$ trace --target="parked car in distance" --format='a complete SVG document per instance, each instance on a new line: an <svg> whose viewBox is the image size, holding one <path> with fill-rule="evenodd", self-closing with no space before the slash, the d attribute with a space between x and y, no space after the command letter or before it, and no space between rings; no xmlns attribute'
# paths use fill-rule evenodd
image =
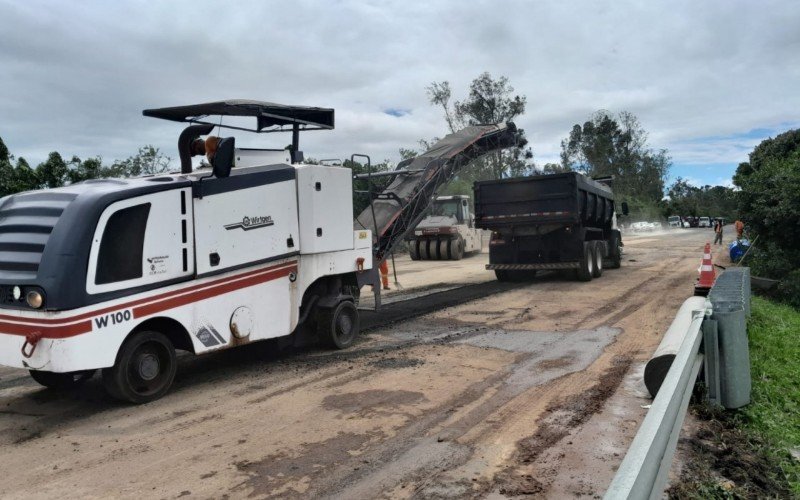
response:
<svg viewBox="0 0 800 500"><path fill-rule="evenodd" d="M703 228L710 228L711 226L711 219L708 217L704 216L699 218L698 227Z"/></svg>
<svg viewBox="0 0 800 500"><path fill-rule="evenodd" d="M670 216L668 219L668 223L670 228L679 228L683 227L682 222L682 220L680 216Z"/></svg>
<svg viewBox="0 0 800 500"><path fill-rule="evenodd" d="M650 232L656 229L656 224L644 221L636 222L630 225L630 229L634 232Z"/></svg>

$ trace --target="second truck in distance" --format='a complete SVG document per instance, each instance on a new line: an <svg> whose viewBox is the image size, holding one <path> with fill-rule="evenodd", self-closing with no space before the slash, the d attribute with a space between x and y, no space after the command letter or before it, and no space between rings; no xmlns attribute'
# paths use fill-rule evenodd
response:
<svg viewBox="0 0 800 500"><path fill-rule="evenodd" d="M492 231L488 269L494 270L499 281L515 281L529 279L539 270L574 270L577 280L586 281L602 276L603 267L620 268L622 240L620 232L617 228L614 196L609 186L575 172L476 182L474 186L476 227ZM627 205L622 203L623 213L627 215Z"/></svg>

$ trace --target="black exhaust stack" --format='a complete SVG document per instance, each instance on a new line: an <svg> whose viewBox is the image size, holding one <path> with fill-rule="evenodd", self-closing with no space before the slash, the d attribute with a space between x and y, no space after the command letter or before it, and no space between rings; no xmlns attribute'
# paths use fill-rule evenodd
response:
<svg viewBox="0 0 800 500"><path fill-rule="evenodd" d="M194 140L200 136L209 134L213 129L215 125L207 124L196 124L189 126L183 130L179 137L178 144L178 148L181 165L181 173L187 174L192 172L191 153L191 145Z"/></svg>

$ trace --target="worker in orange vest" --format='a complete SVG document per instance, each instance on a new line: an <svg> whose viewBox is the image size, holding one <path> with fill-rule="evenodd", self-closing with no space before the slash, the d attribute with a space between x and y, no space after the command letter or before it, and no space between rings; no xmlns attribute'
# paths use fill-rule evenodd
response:
<svg viewBox="0 0 800 500"><path fill-rule="evenodd" d="M741 239L743 235L744 223L740 220L736 220L735 223L735 227L737 234L737 239Z"/></svg>
<svg viewBox="0 0 800 500"><path fill-rule="evenodd" d="M388 261L383 259L379 267L381 278L383 290L392 290L389 286L389 276Z"/></svg>

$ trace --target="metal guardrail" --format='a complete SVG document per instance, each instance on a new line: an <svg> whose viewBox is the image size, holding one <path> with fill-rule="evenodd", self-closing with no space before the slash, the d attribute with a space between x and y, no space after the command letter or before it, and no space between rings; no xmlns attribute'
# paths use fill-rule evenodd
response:
<svg viewBox="0 0 800 500"><path fill-rule="evenodd" d="M749 268L730 268L717 279L707 300L697 296L687 299L670 328L687 323L686 334L647 414L605 495L605 499L653 499L662 497L680 432L699 370L705 362L705 380L710 401L728 408L737 408L749 403L750 389L749 351L747 346L746 317L750 309Z"/></svg>

